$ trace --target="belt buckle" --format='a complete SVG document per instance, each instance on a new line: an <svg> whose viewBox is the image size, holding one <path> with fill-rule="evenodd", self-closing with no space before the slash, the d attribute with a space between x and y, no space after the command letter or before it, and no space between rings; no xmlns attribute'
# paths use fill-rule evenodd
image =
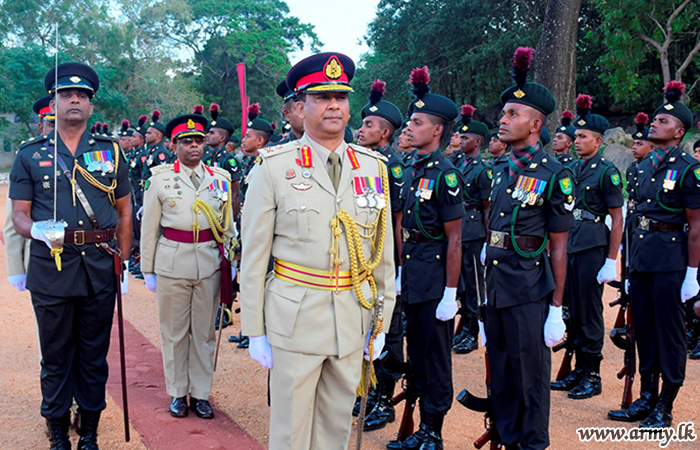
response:
<svg viewBox="0 0 700 450"><path fill-rule="evenodd" d="M408 241L410 238L410 234L409 230L405 229L402 229L403 242L408 242Z"/></svg>
<svg viewBox="0 0 700 450"><path fill-rule="evenodd" d="M639 222L639 226L642 230L647 231L649 230L649 220L645 217L641 217Z"/></svg>
<svg viewBox="0 0 700 450"><path fill-rule="evenodd" d="M503 248L502 237L502 232L494 231L492 231L490 236L489 243L490 246L498 248Z"/></svg>
<svg viewBox="0 0 700 450"><path fill-rule="evenodd" d="M574 209L573 211L573 215L574 219L578 221L582 220L582 211L579 209Z"/></svg>
<svg viewBox="0 0 700 450"><path fill-rule="evenodd" d="M85 231L83 230L74 230L74 244L78 246L81 246L85 244ZM80 239L79 241L79 237L80 235Z"/></svg>

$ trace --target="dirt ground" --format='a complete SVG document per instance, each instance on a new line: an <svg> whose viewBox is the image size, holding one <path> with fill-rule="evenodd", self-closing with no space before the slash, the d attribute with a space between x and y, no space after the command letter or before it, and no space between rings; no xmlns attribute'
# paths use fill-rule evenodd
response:
<svg viewBox="0 0 700 450"><path fill-rule="evenodd" d="M39 355L34 317L28 292L18 293L3 277L0 287L0 393L0 449L27 450L49 448L44 432L44 422L40 415ZM234 325L224 330L212 397L218 408L264 448L268 445L269 411L267 405L267 372L249 358L247 351L239 350L225 341L228 336L239 333L239 316L235 316ZM610 409L619 407L623 383L614 376L622 366L623 353L606 338L602 367L603 393L591 399L580 401L569 400L564 392L552 392L550 435L552 449L648 449L660 447L657 442L580 442L575 429L582 427L618 427L633 428L636 424L625 425L607 420L606 413ZM108 396L108 406L99 429L101 448L132 450L140 449L213 448L238 449L243 447L238 441L215 445L202 440L180 445L160 445L158 438L167 432L155 422L131 421L131 443L124 443L122 411L112 396ZM129 292L124 298L125 319L156 349L160 349L156 298L145 287L144 283L132 277L129 284ZM443 433L446 449L473 449L473 441L484 432L482 414L467 410L455 402L446 419ZM480 349L468 355L453 355L455 395L466 387L473 393L484 396L484 351ZM686 381L675 404L674 412L675 424L682 422L699 422L700 361L688 361ZM364 434L362 448L367 450L382 449L387 441L395 438L399 420L383 429ZM179 423L184 427L194 427L193 436L207 434L207 423L195 418L189 418ZM698 449L700 442L670 442L668 449ZM154 414L165 414L169 400L162 390L154 393L162 404L162 410ZM605 319L608 333L615 319L616 309L606 308ZM0 217L4 217L7 184L0 188ZM127 341L127 356L132 359L141 357L137 348L131 349ZM563 352L553 355L553 376L559 366ZM604 302L615 299L615 293L606 286ZM138 369L129 373L130 383L138 383ZM132 405L149 399L132 395L129 400ZM355 449L355 430L348 448ZM403 405L397 407L397 419L401 416ZM0 273L4 274L5 261L2 257ZM111 352L117 351L117 342L113 340ZM639 382L635 381L635 397L638 393ZM72 432L74 444L78 438Z"/></svg>

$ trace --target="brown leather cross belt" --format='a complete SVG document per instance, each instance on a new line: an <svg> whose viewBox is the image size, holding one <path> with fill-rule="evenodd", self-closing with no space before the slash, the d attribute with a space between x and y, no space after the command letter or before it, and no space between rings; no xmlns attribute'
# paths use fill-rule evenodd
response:
<svg viewBox="0 0 700 450"><path fill-rule="evenodd" d="M116 234L116 228L109 228L111 229L88 231L79 229L77 230L65 230L64 243L74 244L79 246L90 243L95 243L108 242L114 239Z"/></svg>
<svg viewBox="0 0 700 450"><path fill-rule="evenodd" d="M487 235L487 244L492 247L510 250L514 250L514 249L510 234L505 232L489 231ZM543 242L542 238L534 236L518 236L514 238L520 249L527 252L531 252L539 250Z"/></svg>
<svg viewBox="0 0 700 450"><path fill-rule="evenodd" d="M195 235L192 230L181 230L170 228L165 227L163 230L163 236L167 239L178 242L183 243L195 243ZM213 232L209 229L199 231L198 236L198 242L204 242L213 241L214 237Z"/></svg>
<svg viewBox="0 0 700 450"><path fill-rule="evenodd" d="M665 232L683 232L687 231L687 224L677 224L662 222L642 216L637 218L637 227L645 231L650 231L654 232L658 231Z"/></svg>
<svg viewBox="0 0 700 450"><path fill-rule="evenodd" d="M402 238L403 242L415 243L428 242L432 242L436 240L429 238L422 234L420 230L408 229L402 229ZM425 230L432 235L437 236L441 235L443 233L436 230Z"/></svg>

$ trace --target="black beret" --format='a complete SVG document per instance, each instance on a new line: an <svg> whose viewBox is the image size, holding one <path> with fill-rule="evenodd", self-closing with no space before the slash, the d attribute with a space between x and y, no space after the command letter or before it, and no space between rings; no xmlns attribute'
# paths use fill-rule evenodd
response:
<svg viewBox="0 0 700 450"><path fill-rule="evenodd" d="M58 65L57 68L53 68L48 71L44 79L44 87L49 94L53 94L57 91L65 89L80 89L86 91L89 95L91 99L98 90L99 86L99 78L96 72L90 67L80 63L72 62ZM58 71L58 77L55 76Z"/></svg>
<svg viewBox="0 0 700 450"><path fill-rule="evenodd" d="M229 142L233 142L231 143L238 144L240 142L239 138L235 135L231 135L231 136L228 141Z"/></svg>
<svg viewBox="0 0 700 450"><path fill-rule="evenodd" d="M547 129L546 127L543 127L541 131L540 140L543 146L545 146L551 142L551 135Z"/></svg>
<svg viewBox="0 0 700 450"><path fill-rule="evenodd" d="M609 121L602 116L595 114L591 114L590 110L592 106L592 99L589 95L581 94L577 98L576 102L577 104L577 113L580 115L574 120L574 125L577 129L588 130L604 134L609 127Z"/></svg>
<svg viewBox="0 0 700 450"><path fill-rule="evenodd" d="M308 57L299 62L290 69L286 77L286 85L296 93L301 92L313 93L322 92L354 92L350 84L355 72L355 65L351 58L341 53L320 53Z"/></svg>
<svg viewBox="0 0 700 450"><path fill-rule="evenodd" d="M361 117L363 119L369 116L375 116L383 118L386 120L396 129L400 128L403 121L403 117L399 109L394 104L384 100L383 99L386 83L380 80L375 80L372 85L369 99L369 103L364 106L361 112Z"/></svg>
<svg viewBox="0 0 700 450"><path fill-rule="evenodd" d="M426 95L421 99L416 98L411 103L413 113L424 113L431 114L451 122L459 115L459 111L457 105L450 99L441 95L431 93Z"/></svg>
<svg viewBox="0 0 700 450"><path fill-rule="evenodd" d="M346 126L344 134L344 141L347 143L352 143L353 141L353 134L351 130L348 126Z"/></svg>
<svg viewBox="0 0 700 450"><path fill-rule="evenodd" d="M665 100L665 104L657 108L654 114L655 117L659 114L669 114L679 119L687 130L691 128L693 124L693 112L685 105L680 101L685 90L685 84L674 80L669 82L665 88L664 96Z"/></svg>
<svg viewBox="0 0 700 450"><path fill-rule="evenodd" d="M179 116L170 121L164 129L164 135L172 140L179 138L190 136L205 136L205 130L208 124L208 122L204 116L200 114L189 114L185 115Z"/></svg>
<svg viewBox="0 0 700 450"><path fill-rule="evenodd" d="M511 103L517 103L526 105L535 109L546 115L552 114L556 106L556 102L552 94L547 88L540 84L527 81L531 63L535 50L531 48L524 47L520 47L516 49L513 60L513 67L512 74L515 85L507 89L501 94L500 99L502 104Z"/></svg>
<svg viewBox="0 0 700 450"><path fill-rule="evenodd" d="M286 80L282 80L276 87L276 93L282 98L285 103L291 100L296 100L296 96L293 90L287 86Z"/></svg>
<svg viewBox="0 0 700 450"><path fill-rule="evenodd" d="M645 127L648 121L648 115L642 112L639 112L635 119L636 132L632 134L633 140L641 140L648 141L648 136L649 128Z"/></svg>

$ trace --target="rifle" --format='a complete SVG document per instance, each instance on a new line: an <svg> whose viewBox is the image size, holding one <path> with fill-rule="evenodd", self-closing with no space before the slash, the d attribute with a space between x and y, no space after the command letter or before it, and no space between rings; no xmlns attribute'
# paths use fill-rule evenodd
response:
<svg viewBox="0 0 700 450"><path fill-rule="evenodd" d="M552 351L555 353L565 348L565 353L556 376L556 381L562 380L570 374L572 370L571 364L572 362L574 351L573 344L572 346L569 342L567 337L563 341L552 347ZM563 310L564 322L568 325L569 322L568 307L563 305Z"/></svg>
<svg viewBox="0 0 700 450"><path fill-rule="evenodd" d="M403 401L406 401L397 436L397 441L402 441L406 439L414 433L415 426L413 416L418 397L415 382L412 366L409 359L405 365L402 391L392 398L392 402L394 407Z"/></svg>

